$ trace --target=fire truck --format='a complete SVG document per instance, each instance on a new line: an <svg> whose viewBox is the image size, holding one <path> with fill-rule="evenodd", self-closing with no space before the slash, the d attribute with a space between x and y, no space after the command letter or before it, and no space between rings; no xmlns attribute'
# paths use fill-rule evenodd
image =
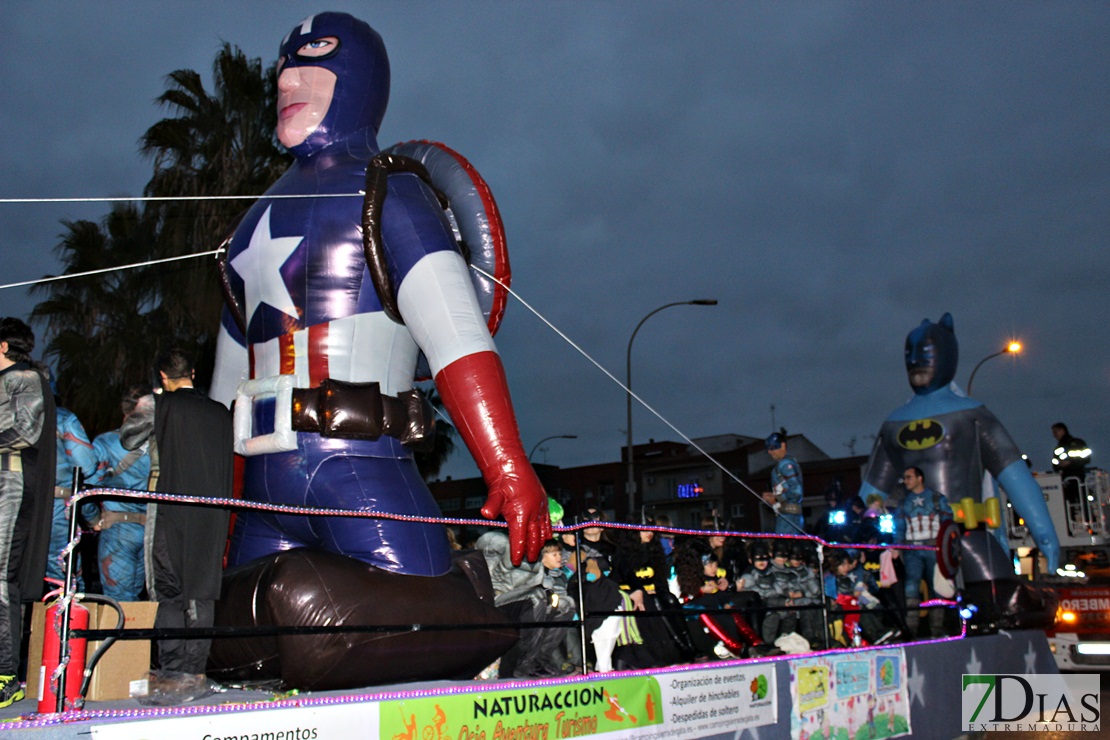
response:
<svg viewBox="0 0 1110 740"><path fill-rule="evenodd" d="M1064 478L1055 473L1040 473L1034 475L1041 488L1061 546L1061 564L1056 573L1047 573L1045 560L1039 556L1023 520L1007 503L1005 522L1018 573L1032 579L1037 586L1057 592L1060 602L1055 627L1048 631L1049 642L1060 670L1110 669L1110 473L1095 469L1087 472L1082 478L1075 476Z"/></svg>

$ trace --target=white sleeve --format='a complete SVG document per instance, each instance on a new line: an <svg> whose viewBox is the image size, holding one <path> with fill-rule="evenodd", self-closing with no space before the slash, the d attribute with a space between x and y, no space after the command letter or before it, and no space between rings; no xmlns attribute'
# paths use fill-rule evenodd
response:
<svg viewBox="0 0 1110 740"><path fill-rule="evenodd" d="M433 376L459 358L483 351L497 351L474 292L468 269L462 256L452 251L436 251L421 258L406 275L398 290L398 306L401 316L417 344L428 358Z"/></svg>

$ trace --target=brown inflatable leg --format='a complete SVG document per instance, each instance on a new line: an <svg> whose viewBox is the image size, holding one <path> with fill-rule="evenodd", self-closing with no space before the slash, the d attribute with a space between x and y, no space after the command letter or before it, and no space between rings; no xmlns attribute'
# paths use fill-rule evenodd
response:
<svg viewBox="0 0 1110 740"><path fill-rule="evenodd" d="M519 635L516 630L480 626L505 622L504 616L493 607L487 573L466 560L441 577L422 577L389 573L347 557L318 550L296 549L263 558L225 573L223 597L217 605L216 626L477 625L472 629L445 631L358 632L336 634L214 639L208 674L217 680L261 681L279 678L286 687L304 690L346 689L404 681L471 678L511 647Z"/></svg>

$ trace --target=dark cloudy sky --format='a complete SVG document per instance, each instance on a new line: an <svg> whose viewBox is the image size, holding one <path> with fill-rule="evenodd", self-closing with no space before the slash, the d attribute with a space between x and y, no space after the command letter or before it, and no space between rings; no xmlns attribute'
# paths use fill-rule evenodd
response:
<svg viewBox="0 0 1110 740"><path fill-rule="evenodd" d="M1110 4L1101 2L330 2L71 2L9 0L4 4L9 39L0 52L4 105L0 109L0 197L139 195L151 166L137 155L137 139L162 113L152 103L174 68L208 69L222 40L272 62L280 38L308 13L348 9L381 31L391 55L394 87L380 142L427 138L444 141L470 158L490 182L506 220L516 291L621 379L629 337L640 318L664 303L709 296L720 306L670 308L643 325L633 349L634 389L691 438L729 432L764 436L775 423L805 434L833 456L865 452L884 417L911 395L902 364L903 337L922 320L952 312L961 346L961 385L977 361L1015 335L1027 345L1022 357L993 359L977 375L974 394L996 413L1039 468L1047 466L1051 423L1061 419L1092 445L1097 463L1110 464L1107 290L1110 285ZM526 450L546 435L578 434L549 444L546 462L563 466L614 460L625 437L624 393L520 305L512 303L497 341L509 372ZM0 205L1 283L34 278L58 269L51 255L64 219L103 217L108 205ZM636 412L636 441L678 437L643 410ZM0 290L0 314L25 314L33 304L23 289ZM448 467L455 476L472 474L461 454Z"/></svg>

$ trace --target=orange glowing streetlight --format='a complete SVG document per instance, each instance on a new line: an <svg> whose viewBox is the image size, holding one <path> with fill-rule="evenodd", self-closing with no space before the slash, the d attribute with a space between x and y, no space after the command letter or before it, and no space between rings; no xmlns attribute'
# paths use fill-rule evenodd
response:
<svg viewBox="0 0 1110 740"><path fill-rule="evenodd" d="M967 392L970 397L974 378L977 372L982 365L989 360L1005 354L1017 355L1022 351L1023 345L1018 340L1011 340L1003 349L987 356L978 362L972 372L968 382Z"/></svg>

